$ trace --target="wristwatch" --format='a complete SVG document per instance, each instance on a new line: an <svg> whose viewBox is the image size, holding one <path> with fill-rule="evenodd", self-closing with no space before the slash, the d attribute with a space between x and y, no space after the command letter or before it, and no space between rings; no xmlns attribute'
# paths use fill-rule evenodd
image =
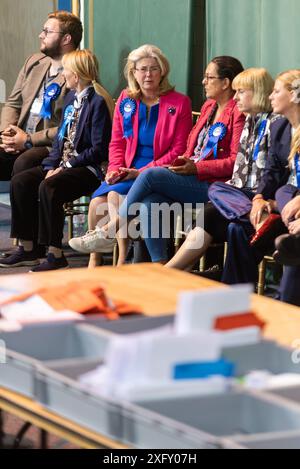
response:
<svg viewBox="0 0 300 469"><path fill-rule="evenodd" d="M30 134L27 134L27 138L24 144L24 148L28 150L32 148L33 146L33 145Z"/></svg>

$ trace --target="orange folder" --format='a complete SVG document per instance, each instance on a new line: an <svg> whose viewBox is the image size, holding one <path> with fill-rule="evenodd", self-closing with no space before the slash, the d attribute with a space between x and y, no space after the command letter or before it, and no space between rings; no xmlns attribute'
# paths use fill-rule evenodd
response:
<svg viewBox="0 0 300 469"><path fill-rule="evenodd" d="M12 297L11 299L2 303L2 305L11 303L24 301L34 295L38 295L45 301L55 310L59 311L64 310L69 310L77 312L81 314L103 314L109 319L114 320L125 314L141 314L142 310L138 306L118 301L113 301L107 296L103 287L96 281L89 281L75 281L59 286L45 288L41 288Z"/></svg>
<svg viewBox="0 0 300 469"><path fill-rule="evenodd" d="M265 323L260 319L253 313L249 312L250 313L238 314L230 316L221 316L215 319L214 330L225 331L241 328L257 326L261 329L265 328Z"/></svg>

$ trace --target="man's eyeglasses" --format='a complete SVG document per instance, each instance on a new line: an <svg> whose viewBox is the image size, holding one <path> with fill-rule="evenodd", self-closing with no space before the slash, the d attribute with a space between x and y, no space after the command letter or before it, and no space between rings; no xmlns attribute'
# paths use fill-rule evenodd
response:
<svg viewBox="0 0 300 469"><path fill-rule="evenodd" d="M49 34L55 33L63 35L66 34L60 31L49 30L48 28L44 28L41 30L41 34L44 34L46 36Z"/></svg>
<svg viewBox="0 0 300 469"><path fill-rule="evenodd" d="M135 70L143 74L146 74L147 72L151 73L155 73L160 72L160 67L156 66L151 66L153 67L147 67L135 68Z"/></svg>
<svg viewBox="0 0 300 469"><path fill-rule="evenodd" d="M215 76L205 75L204 75L202 80L205 81L209 81L214 79L218 79L222 80L223 78Z"/></svg>

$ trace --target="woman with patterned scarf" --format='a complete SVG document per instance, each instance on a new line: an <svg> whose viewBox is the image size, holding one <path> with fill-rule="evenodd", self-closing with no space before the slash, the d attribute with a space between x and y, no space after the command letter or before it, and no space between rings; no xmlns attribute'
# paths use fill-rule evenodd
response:
<svg viewBox="0 0 300 469"><path fill-rule="evenodd" d="M233 173L232 179L226 183L218 182L211 185L209 189L209 198L211 202L206 205L204 212L204 228L198 226L191 231L184 243L176 254L165 266L169 267L190 270L198 259L202 257L212 243L227 242L227 230L230 223L236 221L241 222L246 221L246 226L250 225L249 216L252 206L252 201L263 175L270 146L270 124L278 118L271 111L271 106L269 98L273 88L274 82L267 70L263 68L250 68L239 74L234 80L232 85L236 93L234 98L237 102L238 109L247 115L241 138Z"/></svg>

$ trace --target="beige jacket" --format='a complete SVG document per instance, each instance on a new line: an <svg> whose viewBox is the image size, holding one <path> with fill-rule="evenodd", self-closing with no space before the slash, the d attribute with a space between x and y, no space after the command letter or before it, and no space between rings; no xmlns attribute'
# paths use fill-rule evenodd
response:
<svg viewBox="0 0 300 469"><path fill-rule="evenodd" d="M21 128L25 125L33 102L38 93L48 71L51 65L51 59L43 54L39 53L33 55L28 58L20 72L11 94L2 110L1 116L0 131L4 130L9 124L16 125ZM53 81L61 86L61 92L59 97L52 104L52 117L50 120L41 118L37 126L37 131L31 135L34 146L51 146L57 132L61 117L64 98L68 90L66 86L65 80L60 73Z"/></svg>

